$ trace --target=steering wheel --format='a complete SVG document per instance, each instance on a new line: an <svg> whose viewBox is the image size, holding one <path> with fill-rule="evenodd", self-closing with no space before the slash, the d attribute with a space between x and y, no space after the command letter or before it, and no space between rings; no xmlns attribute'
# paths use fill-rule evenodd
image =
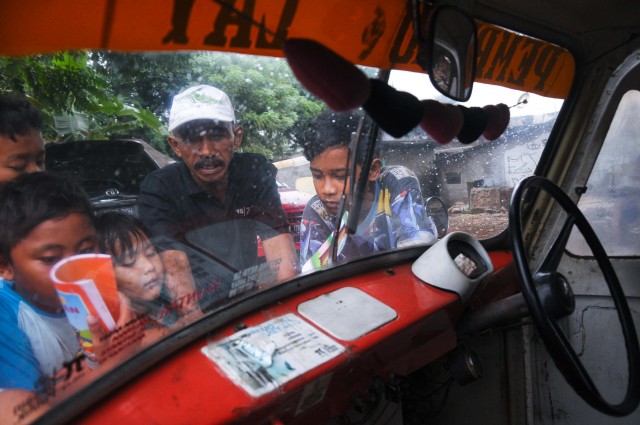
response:
<svg viewBox="0 0 640 425"><path fill-rule="evenodd" d="M561 189L548 179L538 176L532 176L522 180L513 193L509 212L510 234L514 259L523 287L522 291L539 334L552 358L567 381L580 396L590 405L601 412L614 416L624 416L634 412L640 401L640 349L630 309L614 269L600 241L579 208ZM556 321L562 317L571 313L574 306L573 296L569 283L557 270L574 224L577 226L591 250L603 274L615 305L623 334L626 347L628 366L628 387L623 401L618 404L611 404L603 398L569 342ZM529 188L539 188L551 195L561 206L567 214L567 218L559 235L534 273L530 271L522 233L521 204L523 195ZM560 298L561 302L554 301Z"/></svg>

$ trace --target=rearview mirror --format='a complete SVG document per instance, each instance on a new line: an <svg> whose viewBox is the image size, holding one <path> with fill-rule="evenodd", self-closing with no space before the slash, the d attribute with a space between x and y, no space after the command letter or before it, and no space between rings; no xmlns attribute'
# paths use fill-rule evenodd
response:
<svg viewBox="0 0 640 425"><path fill-rule="evenodd" d="M427 72L434 87L441 93L454 100L464 102L470 98L475 75L477 55L477 34L475 22L472 18L463 12L453 7L442 7L434 10L427 27L427 35L425 40L424 53L421 59L425 62L423 67Z"/></svg>

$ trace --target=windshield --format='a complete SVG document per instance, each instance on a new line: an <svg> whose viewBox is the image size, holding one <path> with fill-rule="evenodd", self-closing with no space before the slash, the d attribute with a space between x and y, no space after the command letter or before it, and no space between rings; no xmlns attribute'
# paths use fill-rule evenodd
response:
<svg viewBox="0 0 640 425"><path fill-rule="evenodd" d="M534 173L551 130L563 103L562 99L549 98L516 90L484 84L476 82L470 100L461 104L470 107L502 104L509 106L510 123L498 139L492 140L482 137L470 144L464 144L455 139L444 145L437 143L419 128L399 140L387 135L383 135L383 144L389 163L406 164L419 175L424 197L437 196L443 200L449 214L449 231L464 231L480 239L487 239L495 236L507 228L507 214L512 190L519 181ZM390 84L399 89L413 93L420 99L434 99L444 103L453 103L435 91L424 74L395 71L391 73Z"/></svg>
<svg viewBox="0 0 640 425"><path fill-rule="evenodd" d="M11 353L30 374L12 377L18 388L36 393L15 405L22 417L28 418L82 389L97 370L104 372L200 320L305 274L315 274L364 257L411 248L426 249L446 233L464 231L484 240L496 237L507 228L507 213L513 185L534 171L563 101L477 83L470 100L462 104L468 108L502 104L509 112L507 128L491 140L481 135L469 143L437 141L419 125L399 138L383 132L362 108L336 113L298 84L285 59L212 52L147 54L89 51L0 59L0 90L22 93L40 110L48 181L67 178L80 185L91 210L87 218L80 207L42 218L43 223L65 224L67 229L85 229L80 249L76 239L59 242L71 248L53 258L42 273L52 278L58 293L35 296L16 295L14 305L37 304L28 314L50 316L64 349L54 353L24 333L24 344L35 348L25 359L21 353ZM426 75L392 70L388 85L421 99L454 104L434 91ZM5 274L1 290L11 292L21 282ZM20 177L15 185L38 186L44 183ZM377 77L378 69L360 68L369 78ZM43 298L59 299L60 303L37 303Z"/></svg>

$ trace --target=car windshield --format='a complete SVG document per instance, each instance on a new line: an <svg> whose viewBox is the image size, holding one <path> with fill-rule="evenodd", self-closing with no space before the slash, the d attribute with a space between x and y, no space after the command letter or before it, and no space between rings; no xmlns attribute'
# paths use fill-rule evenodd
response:
<svg viewBox="0 0 640 425"><path fill-rule="evenodd" d="M0 58L0 89L4 92L23 92L42 110L48 173L69 174L82 186L90 202L99 243L72 263L58 263L52 273L58 273L57 291L69 318L86 313L80 305L93 305L96 288L77 290L68 282L106 279L116 283L115 308L108 300L89 312L99 318L101 338L90 337L88 319L72 322L82 355L59 362L54 374L41 374L38 391L67 400L93 380L92 370L117 370L117 366L212 316L238 305L254 308L261 299L278 299L279 290L294 280L299 287L307 276L319 276L367 257L418 249L423 251L448 233L461 230L487 242L506 230L511 193L518 182L534 172L564 100L477 82L469 102L457 103L436 92L425 73L393 70L385 82L389 87L443 107L458 104L477 111L492 106L506 126L496 133L480 130L472 140L459 141L462 123L452 117L440 118L447 131L418 124L400 136L381 128L361 106L336 113L298 82L286 59L224 52L121 53L99 50L58 52L44 55ZM387 78L376 67L358 67L368 79ZM40 398L19 404L26 418L37 409ZM114 268L107 276L91 274L97 264ZM79 367L83 356L90 368Z"/></svg>

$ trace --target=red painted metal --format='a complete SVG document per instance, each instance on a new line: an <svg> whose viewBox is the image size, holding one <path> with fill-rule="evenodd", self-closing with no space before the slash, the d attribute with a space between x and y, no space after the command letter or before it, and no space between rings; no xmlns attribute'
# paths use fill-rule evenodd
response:
<svg viewBox="0 0 640 425"><path fill-rule="evenodd" d="M209 423L297 423L301 424L320 423L338 415L351 406L354 394L366 394L372 379L377 377L389 383L397 375L406 375L437 359L456 347L455 325L463 310L463 306L457 295L429 286L412 275L410 262L385 269L380 269L311 289L247 316L204 339L196 341L106 399L82 417L84 422L113 424L125 418L129 423L188 424ZM254 398L232 382L220 369L199 350L209 342L219 340L234 333L234 325L241 322L247 326L254 326L276 317L289 313L297 314L297 307L300 303L344 287L358 288L397 311L396 319L354 341L338 341L347 348L345 353L291 381L274 391L259 398ZM328 385L324 398L301 412L299 407L304 389L310 385L316 385L321 377ZM510 253L491 253L501 269L510 259Z"/></svg>

